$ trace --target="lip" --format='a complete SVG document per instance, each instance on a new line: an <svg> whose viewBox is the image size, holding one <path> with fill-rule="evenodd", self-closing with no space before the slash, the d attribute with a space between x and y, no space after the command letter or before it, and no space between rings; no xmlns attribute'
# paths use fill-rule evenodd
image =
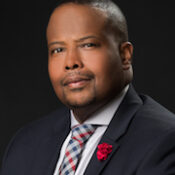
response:
<svg viewBox="0 0 175 175"><path fill-rule="evenodd" d="M66 86L72 88L80 88L84 87L87 83L90 83L88 82L92 79L91 78L83 76L69 76L71 77L67 77L63 82L63 86Z"/></svg>

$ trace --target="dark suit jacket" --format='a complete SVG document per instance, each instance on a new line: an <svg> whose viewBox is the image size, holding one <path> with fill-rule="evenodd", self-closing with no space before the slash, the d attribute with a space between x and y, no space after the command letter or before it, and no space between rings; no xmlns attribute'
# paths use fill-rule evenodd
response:
<svg viewBox="0 0 175 175"><path fill-rule="evenodd" d="M137 94L131 86L123 101L115 115L100 142L101 143L105 142L109 144L113 145L113 149L106 160L100 162L97 158L96 154L97 150L95 152L85 172L85 175L99 175L97 174L107 175L175 175L175 115L171 113L163 107L154 101L149 97L143 95L139 96ZM1 175L53 175L54 170L58 159L60 150L63 143L70 130L69 110L67 108L63 108L55 112L46 117L27 126L20 130L12 140L7 149L4 158Z"/></svg>

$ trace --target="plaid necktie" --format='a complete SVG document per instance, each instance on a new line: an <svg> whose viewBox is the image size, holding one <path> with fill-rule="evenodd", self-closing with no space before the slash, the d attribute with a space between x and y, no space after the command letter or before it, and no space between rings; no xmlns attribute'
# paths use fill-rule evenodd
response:
<svg viewBox="0 0 175 175"><path fill-rule="evenodd" d="M70 140L66 149L65 155L63 159L63 161L59 169L59 175L72 175L74 174L81 156L81 154L85 144L89 138L93 133L95 131L95 127L89 124L82 124L84 125L79 125L72 129L72 135Z"/></svg>

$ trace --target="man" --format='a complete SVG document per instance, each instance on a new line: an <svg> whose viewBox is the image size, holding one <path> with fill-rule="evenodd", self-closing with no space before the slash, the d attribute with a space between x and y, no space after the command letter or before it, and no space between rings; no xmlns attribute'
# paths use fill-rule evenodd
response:
<svg viewBox="0 0 175 175"><path fill-rule="evenodd" d="M113 2L104 0L75 0L63 2L57 6L52 13L48 24L47 31L48 50L49 54L48 68L50 77L54 90L58 97L67 107L59 109L48 116L27 126L20 130L12 140L8 147L4 158L1 175L56 175L60 174L91 175L99 175L97 174L110 175L114 174L121 175L171 175L175 174L175 115L171 113L150 98L144 95L138 95L134 90L131 84L133 74L132 69L131 61L133 50L133 46L128 40L127 26L123 14ZM82 143L68 151L70 144L76 140L81 141L76 138L72 142L72 132L80 126L89 126L94 129L86 143ZM75 155L76 150L80 152Z"/></svg>

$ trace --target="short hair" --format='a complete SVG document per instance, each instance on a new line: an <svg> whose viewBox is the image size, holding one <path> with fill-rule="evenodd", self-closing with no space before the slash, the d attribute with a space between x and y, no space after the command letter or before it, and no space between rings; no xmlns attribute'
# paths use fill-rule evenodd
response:
<svg viewBox="0 0 175 175"><path fill-rule="evenodd" d="M118 42L123 42L128 41L128 32L126 19L123 13L118 6L118 5L111 0L60 0L54 4L52 8L52 12L58 7L65 4L70 3L72 3L80 5L87 5L91 7L96 8L106 13L107 17L107 22L106 27L107 25L107 30L112 30L115 34L116 39L120 41Z"/></svg>

